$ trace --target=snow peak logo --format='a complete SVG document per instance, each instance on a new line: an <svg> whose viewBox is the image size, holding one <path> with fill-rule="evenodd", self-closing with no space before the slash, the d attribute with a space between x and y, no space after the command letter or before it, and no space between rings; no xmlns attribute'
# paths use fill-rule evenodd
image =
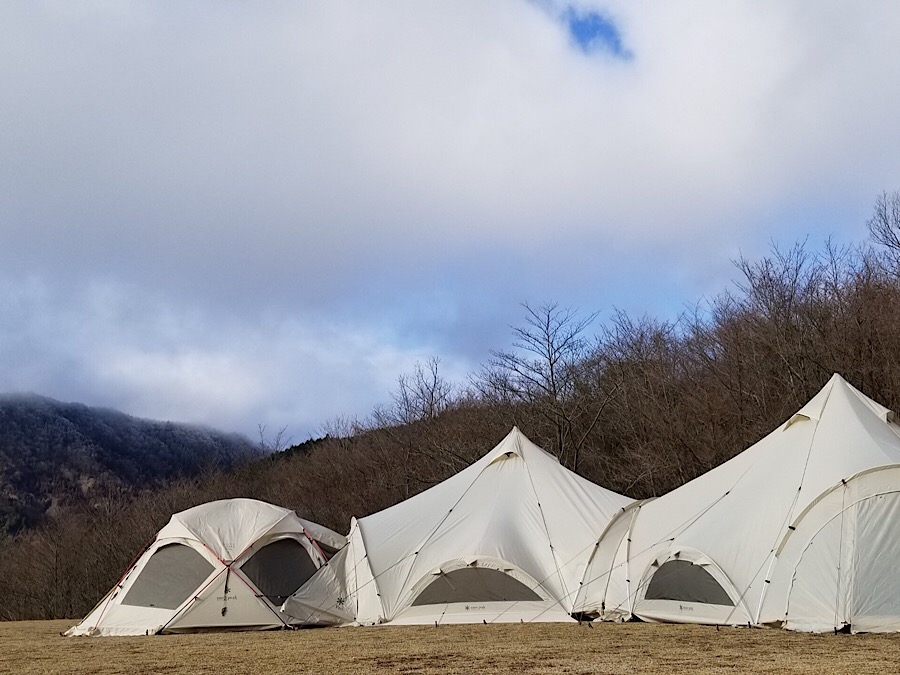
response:
<svg viewBox="0 0 900 675"><path fill-rule="evenodd" d="M225 593L227 594L216 596L216 600L224 602L231 600L237 600L237 595L231 594Z"/></svg>
<svg viewBox="0 0 900 675"><path fill-rule="evenodd" d="M486 608L484 605L465 605L465 611L482 610Z"/></svg>
<svg viewBox="0 0 900 675"><path fill-rule="evenodd" d="M693 612L694 610L693 606L688 606L679 604L679 610L683 612Z"/></svg>

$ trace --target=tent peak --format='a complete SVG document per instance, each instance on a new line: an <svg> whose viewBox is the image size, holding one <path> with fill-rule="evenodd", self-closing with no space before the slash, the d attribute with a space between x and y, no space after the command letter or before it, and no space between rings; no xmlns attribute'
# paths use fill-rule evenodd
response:
<svg viewBox="0 0 900 675"><path fill-rule="evenodd" d="M834 394L845 398L855 398L864 404L867 408L884 422L896 422L897 418L894 412L873 400L854 387L838 373L834 373L827 383L815 396L787 421L782 429L786 429L796 422L804 419L820 421L824 411Z"/></svg>
<svg viewBox="0 0 900 675"><path fill-rule="evenodd" d="M538 454L545 455L558 462L558 458L554 455L544 450L533 443L528 437L523 434L517 426L514 426L509 433L493 450L488 453L488 458L487 463L492 464L498 461L509 459L516 456L525 461Z"/></svg>

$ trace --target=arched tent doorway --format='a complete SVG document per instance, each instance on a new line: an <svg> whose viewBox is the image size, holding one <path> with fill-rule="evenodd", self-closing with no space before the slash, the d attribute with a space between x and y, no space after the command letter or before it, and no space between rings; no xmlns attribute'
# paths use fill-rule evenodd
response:
<svg viewBox="0 0 900 675"><path fill-rule="evenodd" d="M642 619L696 623L725 624L746 623L752 620L739 592L724 572L715 562L702 552L687 548L670 549L654 558L642 577L636 593L634 614Z"/></svg>
<svg viewBox="0 0 900 675"><path fill-rule="evenodd" d="M444 623L474 623L503 621L506 614L513 612L517 620L533 620L552 621L569 620L568 610L538 581L518 567L501 559L486 557L473 557L446 561L423 576L410 587L404 608L392 622L401 624L429 622Z"/></svg>
<svg viewBox="0 0 900 675"><path fill-rule="evenodd" d="M795 522L779 547L777 565L763 613L763 620L797 630L812 631L850 630L854 632L884 632L900 630L900 577L897 573L897 562L900 558L900 466L886 466L863 472L845 480L819 497Z"/></svg>

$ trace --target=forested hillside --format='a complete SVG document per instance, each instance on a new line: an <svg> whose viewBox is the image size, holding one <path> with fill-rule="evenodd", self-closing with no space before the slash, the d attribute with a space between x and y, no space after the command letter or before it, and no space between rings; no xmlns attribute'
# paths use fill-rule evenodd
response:
<svg viewBox="0 0 900 675"><path fill-rule="evenodd" d="M258 454L260 449L242 436L225 434L204 428L138 419L113 410L92 408L76 403L64 403L34 395L1 395L0 400L0 532L13 532L37 524L47 511L62 501L95 495L111 488L144 487L158 484L164 480L195 475L204 470L227 469Z"/></svg>
<svg viewBox="0 0 900 675"><path fill-rule="evenodd" d="M231 470L214 470L136 494L110 489L70 503L37 526L0 542L0 618L78 617L86 613L174 512L213 499L241 496L271 501L340 531L347 531L350 516L363 516L396 503L450 476L489 450L515 425L573 470L606 487L636 498L661 495L727 460L785 421L837 372L864 393L896 411L900 405L900 193L879 198L870 226L871 243L841 249L828 242L815 250L804 243L784 248L759 261L736 260L735 285L671 321L622 314L600 317L553 303L524 306L522 324L512 329L511 345L498 349L465 384L445 381L437 357L400 376L390 405L375 410L364 420L335 419L323 425L322 437Z"/></svg>

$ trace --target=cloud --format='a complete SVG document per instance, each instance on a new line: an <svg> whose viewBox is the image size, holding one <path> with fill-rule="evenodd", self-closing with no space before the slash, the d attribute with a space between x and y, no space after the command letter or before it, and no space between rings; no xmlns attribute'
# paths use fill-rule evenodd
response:
<svg viewBox="0 0 900 675"><path fill-rule="evenodd" d="M507 345L523 301L554 300L607 314L614 307L665 315L728 284L731 257L764 253L772 240L821 239L832 233L859 240L875 194L900 187L894 148L900 146L900 89L900 58L893 49L900 13L893 3L876 2L851 10L837 3L766 3L514 2L392 5L77 3L7 3L0 11L0 196L0 368L10 386L123 407L129 412L210 422L252 431L257 421L313 428L316 418L347 412L363 414L388 397L397 375L434 353L456 374Z"/></svg>
<svg viewBox="0 0 900 675"><path fill-rule="evenodd" d="M395 348L387 338L366 328L324 322L311 316L309 321L270 316L250 325L239 317L224 317L197 307L174 306L169 298L148 295L140 290L96 284L62 293L37 282L24 284L8 281L0 286L0 315L7 319L0 330L0 343L4 346L0 377L9 391L37 391L59 398L118 408L152 418L214 425L252 435L258 423L274 428L288 424L298 433L314 433L325 422L337 416L364 417L375 403L386 402L398 376L430 356L417 347ZM444 367L454 368L452 359Z"/></svg>

